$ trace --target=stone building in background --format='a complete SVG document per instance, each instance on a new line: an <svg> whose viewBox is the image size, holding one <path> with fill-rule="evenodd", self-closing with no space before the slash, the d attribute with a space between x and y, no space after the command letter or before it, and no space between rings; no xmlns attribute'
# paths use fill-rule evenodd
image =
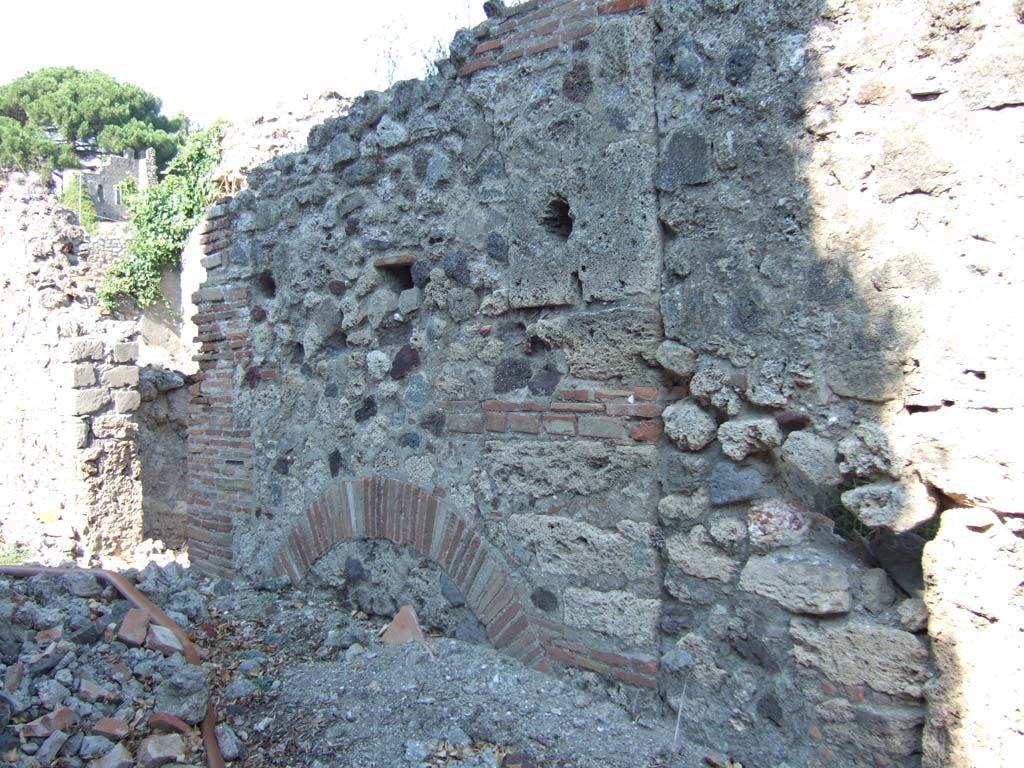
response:
<svg viewBox="0 0 1024 768"><path fill-rule="evenodd" d="M122 184L128 179L133 179L140 191L157 182L157 167L155 149L149 148L142 151L127 149L120 155L112 154L99 154L79 157L82 167L78 169L66 169L59 175L55 174L56 192L58 197L73 177L81 177L85 184L84 189L92 201L100 221L125 221L129 215L125 205Z"/></svg>

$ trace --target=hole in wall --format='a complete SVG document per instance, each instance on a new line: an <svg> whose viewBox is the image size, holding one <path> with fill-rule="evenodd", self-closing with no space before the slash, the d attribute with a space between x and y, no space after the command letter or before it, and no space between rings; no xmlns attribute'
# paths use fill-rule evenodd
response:
<svg viewBox="0 0 1024 768"><path fill-rule="evenodd" d="M531 595L531 601L535 607L545 612L549 613L557 610L558 604L558 599L555 593L545 588L541 587L534 590Z"/></svg>
<svg viewBox="0 0 1024 768"><path fill-rule="evenodd" d="M506 322L498 324L495 334L500 340L519 339L526 337L526 324L521 322Z"/></svg>
<svg viewBox="0 0 1024 768"><path fill-rule="evenodd" d="M329 470L332 478L337 477L342 466L342 458L340 450L336 449L330 453L328 457Z"/></svg>
<svg viewBox="0 0 1024 768"><path fill-rule="evenodd" d="M412 264L397 264L380 267L380 270L384 277L386 284L393 290L400 292L414 287L414 282L412 272Z"/></svg>
<svg viewBox="0 0 1024 768"><path fill-rule="evenodd" d="M571 277L574 291L578 300L582 300L584 293L584 286L581 274L586 270L581 266L579 270L571 272Z"/></svg>
<svg viewBox="0 0 1024 768"><path fill-rule="evenodd" d="M264 297L273 298L276 294L276 282L272 274L269 270L265 270L258 275L257 280L257 287L259 291Z"/></svg>
<svg viewBox="0 0 1024 768"><path fill-rule="evenodd" d="M324 345L325 349L330 353L337 354L347 349L347 334L340 330L336 330L325 340Z"/></svg>
<svg viewBox="0 0 1024 768"><path fill-rule="evenodd" d="M549 202L545 211L541 218L541 223L548 232L563 240L567 240L573 231L574 221L568 201L562 195L555 195Z"/></svg>
<svg viewBox="0 0 1024 768"><path fill-rule="evenodd" d="M300 343L295 343L292 349L290 360L291 364L299 364L303 363L305 356L304 346Z"/></svg>

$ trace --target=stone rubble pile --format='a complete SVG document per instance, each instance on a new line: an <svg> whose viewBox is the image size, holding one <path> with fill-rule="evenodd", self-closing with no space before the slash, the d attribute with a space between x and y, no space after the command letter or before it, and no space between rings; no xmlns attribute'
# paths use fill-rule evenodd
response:
<svg viewBox="0 0 1024 768"><path fill-rule="evenodd" d="M0 764L23 768L155 768L163 765L198 766L207 764L199 726L212 702L216 717L215 737L227 764L260 768L284 765L307 768L353 765L482 768L580 768L599 764L613 768L683 768L707 756L724 761L726 754L682 742L673 751L671 723L653 711L649 700L613 703L602 686L575 687L529 668L487 646L431 636L424 643L385 644L380 637L384 622L358 611L355 595L313 580L299 589L278 578L251 585L202 577L173 561L123 571L130 581L197 643L203 666L189 665L177 638L91 573L44 573L25 578L0 577Z"/></svg>
<svg viewBox="0 0 1024 768"><path fill-rule="evenodd" d="M270 579L251 587L220 580L208 605L210 620L197 626L197 640L208 652L206 667L213 669L220 727L228 726L244 746L243 763L247 768L361 766L492 768L581 768L598 765L614 768L696 765L705 753L725 758L712 749L700 750L685 742L672 757L672 726L650 709L649 700L617 703L608 700L604 686L583 690L533 670L487 646L428 635L427 641L388 645L381 636L386 620L353 610L358 598L352 592L311 580L295 590L286 580Z"/></svg>
<svg viewBox="0 0 1024 768"><path fill-rule="evenodd" d="M24 768L51 766L107 768L154 767L170 762L200 765L205 761L198 725L205 716L210 693L204 670L185 661L181 643L170 630L151 622L147 610L133 607L112 588L88 573L59 574L43 573L27 578L0 577L0 670L4 684L0 696L0 762ZM175 562L162 569L154 563L134 575L139 588L165 607L174 621L185 627L205 615L204 599L194 587L193 579Z"/></svg>

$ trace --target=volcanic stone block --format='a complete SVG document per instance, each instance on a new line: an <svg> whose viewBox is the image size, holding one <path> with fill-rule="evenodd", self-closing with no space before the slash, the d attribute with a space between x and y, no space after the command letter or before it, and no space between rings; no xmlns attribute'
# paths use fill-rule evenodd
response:
<svg viewBox="0 0 1024 768"><path fill-rule="evenodd" d="M790 622L790 633L794 641L793 655L797 663L817 670L831 680L847 685L866 685L877 691L891 695L921 698L923 684L929 677L927 648L920 639L910 633L878 625L854 621L844 624L823 624L812 619L796 618Z"/></svg>
<svg viewBox="0 0 1024 768"><path fill-rule="evenodd" d="M638 476L653 472L656 460L656 451L653 447L621 445L595 441L576 440L564 443L540 442L487 442L484 447L484 467L494 483L497 491L504 494L526 494L535 498L572 493L586 496L624 487Z"/></svg>
<svg viewBox="0 0 1024 768"><path fill-rule="evenodd" d="M564 612L566 625L601 633L640 647L647 647L654 643L661 600L640 598L630 592L620 591L599 591L583 588L567 588L564 594Z"/></svg>
<svg viewBox="0 0 1024 768"><path fill-rule="evenodd" d="M770 599L792 613L815 615L829 615L847 613L851 606L850 582L845 568L829 561L827 557L810 552L788 553L751 557L744 568L739 581L740 588Z"/></svg>
<svg viewBox="0 0 1024 768"><path fill-rule="evenodd" d="M710 147L703 135L691 130L681 130L672 135L662 157L656 181L658 188L664 191L674 191L686 186L704 184L711 180Z"/></svg>
<svg viewBox="0 0 1024 768"><path fill-rule="evenodd" d="M639 307L624 307L603 311L542 320L534 326L537 336L547 343L564 349L572 374L581 378L600 380L637 377L649 368L648 360L654 360L661 337L660 318L657 312Z"/></svg>

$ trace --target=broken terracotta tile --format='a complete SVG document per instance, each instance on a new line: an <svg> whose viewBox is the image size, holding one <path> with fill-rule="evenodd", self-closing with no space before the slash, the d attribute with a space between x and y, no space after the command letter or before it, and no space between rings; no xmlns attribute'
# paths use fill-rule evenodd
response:
<svg viewBox="0 0 1024 768"><path fill-rule="evenodd" d="M131 669L123 662L119 662L111 667L110 673L113 678L119 682L125 682L132 677Z"/></svg>
<svg viewBox="0 0 1024 768"><path fill-rule="evenodd" d="M132 608L128 612L121 624L117 634L117 639L130 647L139 647L146 641L150 618L147 610L140 608Z"/></svg>
<svg viewBox="0 0 1024 768"><path fill-rule="evenodd" d="M106 688L90 680L83 678L80 682L78 694L80 698L90 702L94 702L99 700L108 698L111 694Z"/></svg>
<svg viewBox="0 0 1024 768"><path fill-rule="evenodd" d="M164 712L157 712L150 716L148 723L150 729L156 732L186 734L192 730L192 726L174 715Z"/></svg>
<svg viewBox="0 0 1024 768"><path fill-rule="evenodd" d="M66 730L75 722L76 718L75 712L67 707L60 707L52 712L42 716L24 725L21 730L22 736L26 738L45 738L57 730Z"/></svg>
<svg viewBox="0 0 1024 768"><path fill-rule="evenodd" d="M45 630L42 630L36 633L36 643L44 643L59 639L63 634L63 627L58 625Z"/></svg>
<svg viewBox="0 0 1024 768"><path fill-rule="evenodd" d="M115 740L120 740L129 734L130 730L129 724L122 720L114 718L100 718L93 726L93 732L99 735Z"/></svg>
<svg viewBox="0 0 1024 768"><path fill-rule="evenodd" d="M420 626L414 609L409 605L405 605L400 608L393 621L384 629L381 640L386 644L400 644L414 640L425 643L425 637Z"/></svg>

